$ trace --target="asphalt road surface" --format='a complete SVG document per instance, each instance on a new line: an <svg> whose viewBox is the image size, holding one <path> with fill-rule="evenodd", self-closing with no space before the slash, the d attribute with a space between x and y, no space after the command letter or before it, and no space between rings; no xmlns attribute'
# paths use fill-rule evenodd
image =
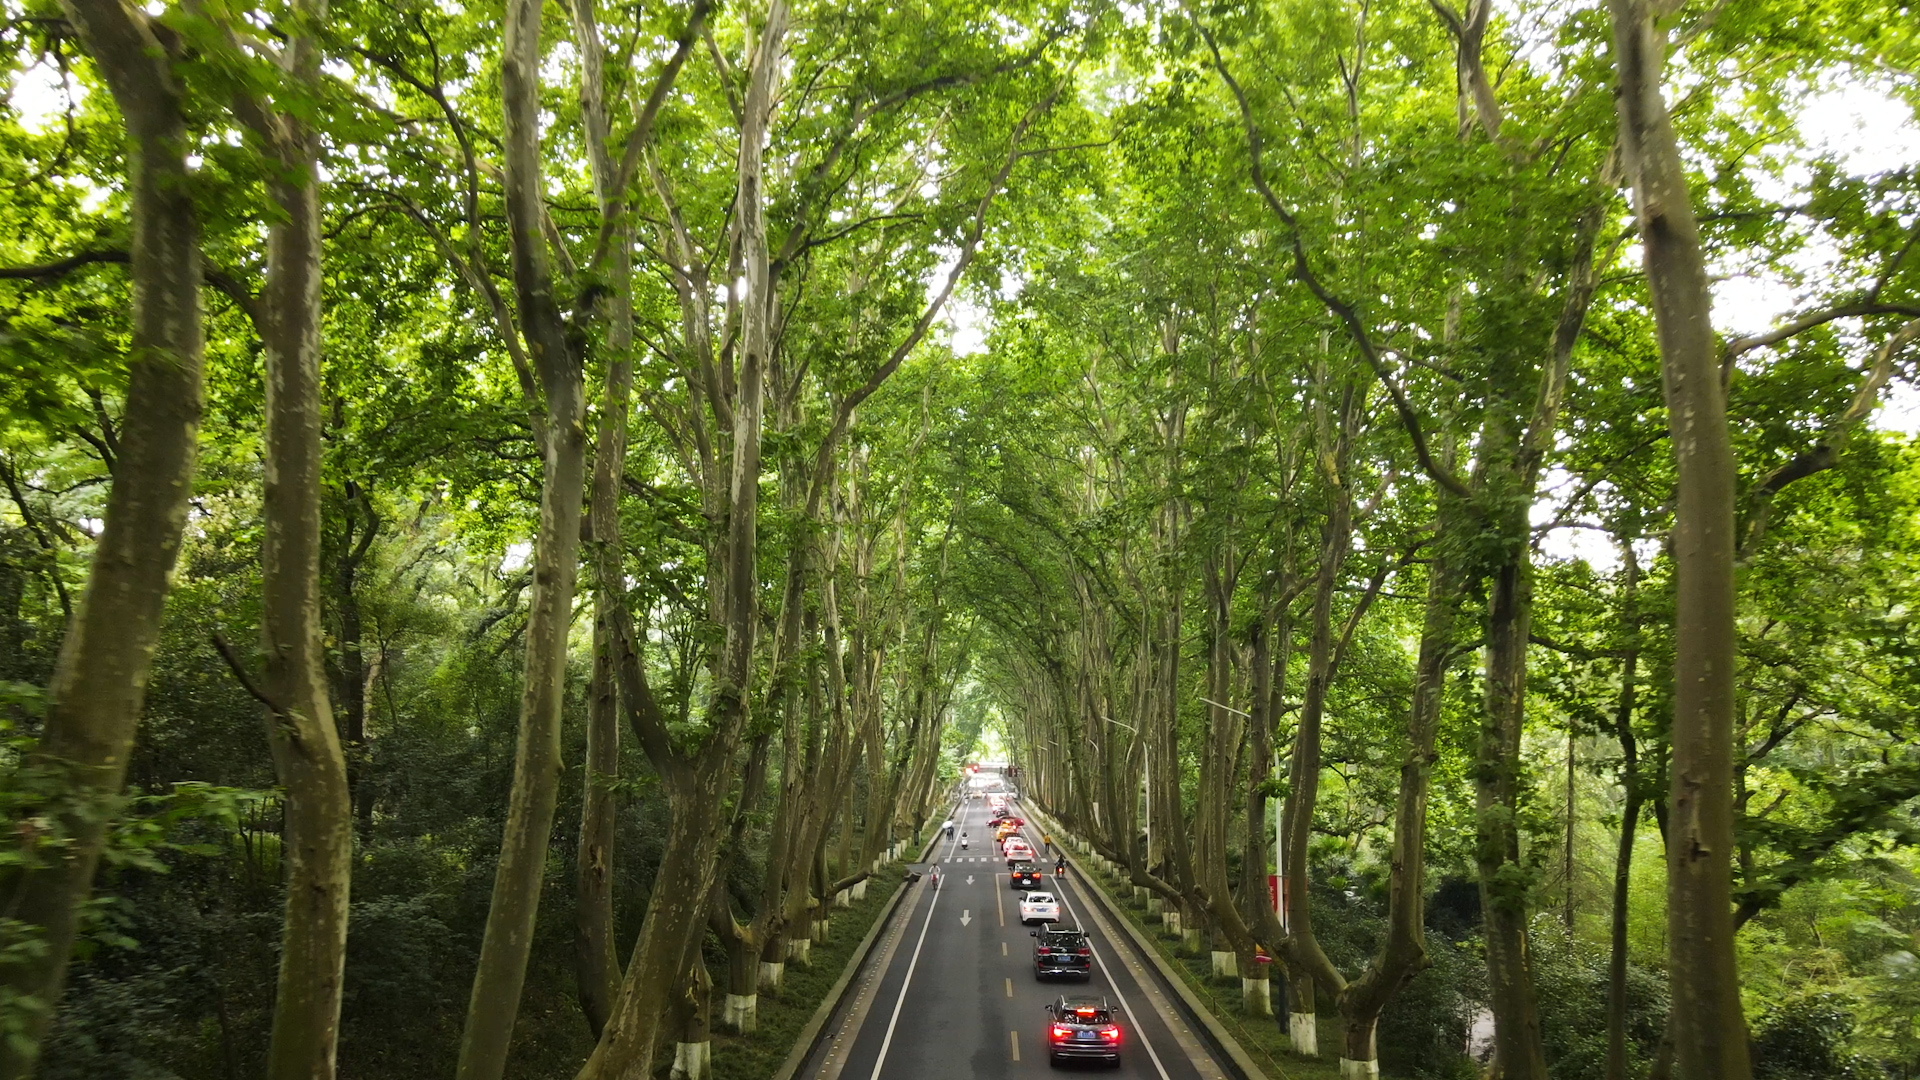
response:
<svg viewBox="0 0 1920 1080"><path fill-rule="evenodd" d="M1063 1063L1059 1069L1161 1080L1223 1080L1227 1075L1169 1001L1171 994L1123 936L1068 877L1055 878L1037 825L1023 829L1047 872L1047 886L1061 902L1061 925L1078 925L1090 935L1094 956L1093 981L1037 981L1032 966L1033 928L1019 923L1018 898L986 822L989 812L984 799L970 799L956 815L956 836L937 845L933 857L942 877L938 890L925 878L916 883L879 938L821 1041L799 1075L817 1080L935 1080L1048 1076L1045 1005L1059 995L1088 992L1107 996L1124 1031L1118 1072L1101 1063ZM970 834L969 848L959 849L958 833Z"/></svg>

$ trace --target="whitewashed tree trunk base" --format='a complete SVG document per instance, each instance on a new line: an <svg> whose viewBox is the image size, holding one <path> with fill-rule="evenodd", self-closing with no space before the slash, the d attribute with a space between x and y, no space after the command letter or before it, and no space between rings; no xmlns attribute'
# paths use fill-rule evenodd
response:
<svg viewBox="0 0 1920 1080"><path fill-rule="evenodd" d="M1273 1013L1270 988L1271 980L1264 978L1243 978L1241 980L1243 1009L1248 1016L1261 1017L1271 1017Z"/></svg>
<svg viewBox="0 0 1920 1080"><path fill-rule="evenodd" d="M811 967L811 959L810 950L813 941L809 938L792 938L787 942L787 961L802 967Z"/></svg>
<svg viewBox="0 0 1920 1080"><path fill-rule="evenodd" d="M864 901L867 890L867 881L863 880L858 882L848 890L852 901Z"/></svg>
<svg viewBox="0 0 1920 1080"><path fill-rule="evenodd" d="M743 995L727 993L723 1004L722 1025L729 1030L742 1034L751 1033L757 1029L757 994Z"/></svg>
<svg viewBox="0 0 1920 1080"><path fill-rule="evenodd" d="M1211 950L1211 960L1214 977L1231 979L1238 977L1237 960L1237 954L1230 951L1217 950Z"/></svg>
<svg viewBox="0 0 1920 1080"><path fill-rule="evenodd" d="M1182 928L1181 933L1182 949L1190 955L1198 956L1202 952L1203 944L1200 930L1191 928Z"/></svg>
<svg viewBox="0 0 1920 1080"><path fill-rule="evenodd" d="M852 902L850 890L841 890L834 895L834 907L845 909L851 907Z"/></svg>
<svg viewBox="0 0 1920 1080"><path fill-rule="evenodd" d="M711 1041L694 1043L677 1043L674 1063L671 1073L673 1080L709 1080L712 1074L711 1059Z"/></svg>
<svg viewBox="0 0 1920 1080"><path fill-rule="evenodd" d="M1378 1060L1361 1061L1343 1058L1339 1062L1341 1080L1378 1080L1380 1074Z"/></svg>
<svg viewBox="0 0 1920 1080"><path fill-rule="evenodd" d="M1317 1056L1317 1015L1310 1013L1290 1012L1288 1020L1289 1036L1294 1052L1306 1056Z"/></svg>
<svg viewBox="0 0 1920 1080"><path fill-rule="evenodd" d="M818 919L812 921L812 928L811 939L812 943L824 944L830 939L831 919Z"/></svg>
<svg viewBox="0 0 1920 1080"><path fill-rule="evenodd" d="M785 962L769 962L761 961L759 967L758 989L764 992L778 993L782 987L784 979Z"/></svg>

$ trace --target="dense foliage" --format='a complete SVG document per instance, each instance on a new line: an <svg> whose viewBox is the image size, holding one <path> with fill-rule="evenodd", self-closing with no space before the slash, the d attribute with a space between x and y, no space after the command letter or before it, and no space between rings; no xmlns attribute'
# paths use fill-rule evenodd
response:
<svg viewBox="0 0 1920 1080"><path fill-rule="evenodd" d="M1028 795L1095 845L1301 1054L1433 1076L1598 1077L1920 1077L1920 451L1902 434L1920 356L1920 31L1901 3L1527 4L1265 0L1254 3L713 3L6 0L0 6L0 807L0 1077L605 1077L699 1067L711 1027L744 1030L898 843L921 831L965 761L1005 748ZM1836 115L1864 101L1886 128L1849 133Z"/></svg>

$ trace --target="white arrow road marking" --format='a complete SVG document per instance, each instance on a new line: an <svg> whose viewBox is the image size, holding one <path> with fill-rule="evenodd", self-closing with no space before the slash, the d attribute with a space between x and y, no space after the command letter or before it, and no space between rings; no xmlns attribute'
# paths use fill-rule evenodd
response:
<svg viewBox="0 0 1920 1080"><path fill-rule="evenodd" d="M967 909L963 909L963 913L960 920L963 926L970 924L970 913Z"/></svg>
<svg viewBox="0 0 1920 1080"><path fill-rule="evenodd" d="M966 884L970 885L974 883L974 875L968 875L966 879Z"/></svg>

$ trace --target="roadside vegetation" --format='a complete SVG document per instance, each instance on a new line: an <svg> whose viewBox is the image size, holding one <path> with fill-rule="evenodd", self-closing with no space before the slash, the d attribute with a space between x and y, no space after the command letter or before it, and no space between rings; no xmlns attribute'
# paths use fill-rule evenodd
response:
<svg viewBox="0 0 1920 1080"><path fill-rule="evenodd" d="M1387 0L606 3L599 0L0 0L0 1051L0 1078L606 1078L762 1070L847 941L826 916L869 910L968 762L1004 750L1021 791L1089 841L1256 1045L1345 1071L1526 1080L1920 1078L1920 446L1909 437L1920 376L1920 29L1900 2Z"/></svg>

